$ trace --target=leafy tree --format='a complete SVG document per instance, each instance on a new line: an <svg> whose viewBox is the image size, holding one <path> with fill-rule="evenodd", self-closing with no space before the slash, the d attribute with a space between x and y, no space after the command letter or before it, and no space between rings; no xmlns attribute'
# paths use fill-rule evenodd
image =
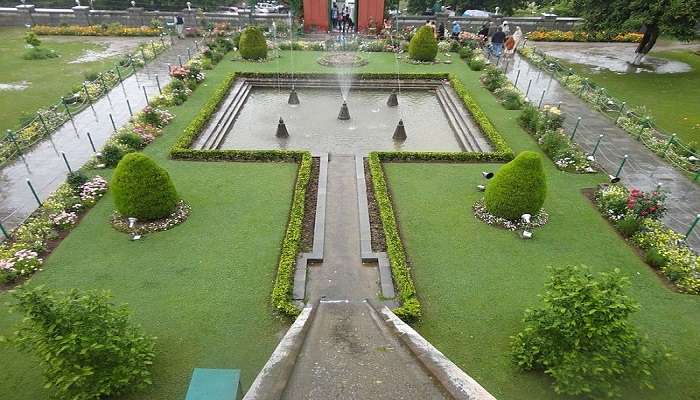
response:
<svg viewBox="0 0 700 400"><path fill-rule="evenodd" d="M143 153L129 153L122 158L115 170L112 181L112 188L115 204L120 214L125 217L133 217L143 220L153 220L165 217L175 210L178 198L175 188L167 171L158 165Z"/></svg>
<svg viewBox="0 0 700 400"><path fill-rule="evenodd" d="M545 200L547 188L540 154L530 151L523 151L515 159L504 165L497 171L493 179L486 185L485 198L485 205L489 213L511 220L519 220L524 213L535 215L541 208Z"/></svg>
<svg viewBox="0 0 700 400"><path fill-rule="evenodd" d="M42 366L47 388L51 389L56 398L78 400L94 400L115 397L151 384L150 368L154 358L154 338L145 336L129 319L129 311L123 306L118 307L111 303L108 294L94 291L81 292L76 289L66 292L57 292L40 287L29 289L21 289L13 293L18 302L15 307L26 315L15 336L16 345L22 350L34 354Z"/></svg>
<svg viewBox="0 0 700 400"><path fill-rule="evenodd" d="M630 281L616 269L611 273L603 273L597 278L585 267L570 266L551 268L552 275L546 284L541 308L525 310L524 329L512 339L512 359L523 370L539 370L555 379L554 388L557 393L595 398L614 397L619 396L619 385L624 381L636 382L643 386L651 388L652 367L666 357L660 349L650 344L647 339L642 337L628 320L631 314L639 309L639 305L624 292Z"/></svg>
<svg viewBox="0 0 700 400"><path fill-rule="evenodd" d="M41 41L35 33L31 31L27 31L25 35L25 42L29 45L35 47L37 47L41 45Z"/></svg>
<svg viewBox="0 0 700 400"><path fill-rule="evenodd" d="M422 26L411 39L408 47L409 53L409 58L420 61L433 61L437 55L438 49L437 42L432 28L428 26Z"/></svg>
<svg viewBox="0 0 700 400"><path fill-rule="evenodd" d="M241 55L244 59L251 60L267 59L267 44L262 31L260 28L252 26L248 26L242 33L240 38L239 49Z"/></svg>
<svg viewBox="0 0 700 400"><path fill-rule="evenodd" d="M588 30L597 31L622 32L633 30L644 30L644 36L636 51L636 56L632 64L638 65L646 54L652 49L661 33L670 35L680 40L691 40L696 34L696 26L700 18L700 0L574 0L574 9L581 17L585 18L585 25Z"/></svg>

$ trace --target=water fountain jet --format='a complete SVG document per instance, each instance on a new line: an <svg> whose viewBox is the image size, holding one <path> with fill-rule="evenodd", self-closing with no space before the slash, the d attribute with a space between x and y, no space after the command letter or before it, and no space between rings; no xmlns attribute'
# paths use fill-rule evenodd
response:
<svg viewBox="0 0 700 400"><path fill-rule="evenodd" d="M398 106L398 100L395 88L391 93L387 101L387 105L390 107L394 107Z"/></svg>
<svg viewBox="0 0 700 400"><path fill-rule="evenodd" d="M280 117L276 133L276 136L280 138L285 138L289 137L289 134L284 121L283 121L282 117Z"/></svg>
<svg viewBox="0 0 700 400"><path fill-rule="evenodd" d="M348 107L346 101L343 101L338 117L339 120L348 120L350 119L350 115Z"/></svg>
<svg viewBox="0 0 700 400"><path fill-rule="evenodd" d="M293 86L289 95L288 104L292 105L296 105L300 104L300 103L297 92L296 91L294 87Z"/></svg>
<svg viewBox="0 0 700 400"><path fill-rule="evenodd" d="M393 139L399 141L404 141L408 138L407 137L404 124L402 119L400 119L397 125L393 135Z"/></svg>

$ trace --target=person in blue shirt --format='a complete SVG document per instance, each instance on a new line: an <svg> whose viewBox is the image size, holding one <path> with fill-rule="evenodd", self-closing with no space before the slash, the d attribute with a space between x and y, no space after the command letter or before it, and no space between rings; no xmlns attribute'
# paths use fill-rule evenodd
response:
<svg viewBox="0 0 700 400"><path fill-rule="evenodd" d="M457 21L453 21L452 30L452 39L457 40L459 35L461 32L461 27Z"/></svg>
<svg viewBox="0 0 700 400"><path fill-rule="evenodd" d="M501 56L503 51L503 47L506 40L506 34L503 32L501 27L498 27L496 32L493 35L491 39L492 50L492 54L497 57Z"/></svg>

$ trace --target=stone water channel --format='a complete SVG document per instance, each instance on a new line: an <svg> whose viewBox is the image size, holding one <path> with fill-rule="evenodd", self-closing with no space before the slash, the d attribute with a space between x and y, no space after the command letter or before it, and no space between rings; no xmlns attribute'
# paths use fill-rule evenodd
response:
<svg viewBox="0 0 700 400"><path fill-rule="evenodd" d="M354 81L348 96L344 96L352 119L343 122L337 118L343 100L338 82L331 79L295 81L239 78L194 147L201 149L275 149L310 150L320 163L314 251L299 256L295 279L294 297L301 304L314 305L315 310L307 328L298 328L299 318L289 331L288 336L307 329L297 353L287 350L284 338L247 394L246 399L280 398L285 399L416 399L452 398L454 394L417 357L401 336L392 331L378 311L379 307L397 305L389 263L385 253L375 253L371 245L363 159L371 150L444 151L488 151L490 147L449 85L439 81L400 82L399 107L387 106L387 98L399 85L394 81ZM404 141L393 141L392 135L399 118L404 120L408 138ZM275 135L279 117L285 121L290 137L280 138ZM287 101L292 84L298 93L300 105L288 105ZM472 379L465 387L474 387L484 400L493 398ZM287 372L275 373L284 357L292 358ZM445 358L459 376L469 377ZM445 357L429 345L438 356Z"/></svg>

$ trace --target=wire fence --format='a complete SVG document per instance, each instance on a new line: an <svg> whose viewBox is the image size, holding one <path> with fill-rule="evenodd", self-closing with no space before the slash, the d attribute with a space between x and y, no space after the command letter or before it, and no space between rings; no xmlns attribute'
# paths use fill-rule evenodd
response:
<svg viewBox="0 0 700 400"><path fill-rule="evenodd" d="M67 122L72 122L74 115L89 107L97 100L108 93L111 89L120 84L127 77L134 74L148 62L153 60L167 49L172 43L172 37L161 36L158 40L139 45L133 53L125 55L114 67L97 75L95 79L83 82L81 88L62 98L54 104L39 110L32 118L16 131L7 129L6 135L0 138L0 167L13 160L38 142L47 137Z"/></svg>
<svg viewBox="0 0 700 400"><path fill-rule="evenodd" d="M574 73L573 69L562 64L560 60L526 44L519 49L519 53L540 69L551 74L566 88L590 104L596 109L613 120L621 128L643 144L650 150L667 161L675 167L691 176L693 181L698 181L700 177L700 155L694 146L684 143L674 134L667 133L654 124L653 118L640 107L631 107L624 101L613 96L605 89L592 82L588 79Z"/></svg>

